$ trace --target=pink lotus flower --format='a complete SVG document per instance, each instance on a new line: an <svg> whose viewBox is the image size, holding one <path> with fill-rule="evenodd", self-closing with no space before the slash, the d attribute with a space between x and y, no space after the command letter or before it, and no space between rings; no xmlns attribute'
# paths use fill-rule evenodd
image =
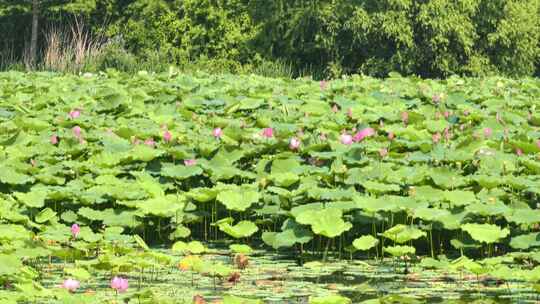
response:
<svg viewBox="0 0 540 304"><path fill-rule="evenodd" d="M72 131L75 137L76 137L80 139L81 138L81 134L82 130L78 125L74 127L73 127Z"/></svg>
<svg viewBox="0 0 540 304"><path fill-rule="evenodd" d="M289 143L289 147L291 150L295 150L299 148L301 143L299 139L295 137L291 138Z"/></svg>
<svg viewBox="0 0 540 304"><path fill-rule="evenodd" d="M112 278L111 283L110 285L112 289L115 289L117 293L122 293L126 291L128 289L129 285L128 281L127 279L115 276L115 277Z"/></svg>
<svg viewBox="0 0 540 304"><path fill-rule="evenodd" d="M71 119L75 119L79 117L80 117L81 113L80 110L76 109L73 110L68 113L70 114L68 114Z"/></svg>
<svg viewBox="0 0 540 304"><path fill-rule="evenodd" d="M172 139L172 134L171 132L167 130L167 131L164 132L163 137L164 141L166 142L170 142Z"/></svg>
<svg viewBox="0 0 540 304"><path fill-rule="evenodd" d="M68 290L69 292L73 292L77 290L80 286L80 282L76 280L72 279L69 278L69 279L64 280L61 286L61 288Z"/></svg>
<svg viewBox="0 0 540 304"><path fill-rule="evenodd" d="M537 139L536 145L540 150L540 138L538 141Z"/></svg>
<svg viewBox="0 0 540 304"><path fill-rule="evenodd" d="M154 147L156 143L155 142L153 139L154 138L149 138L145 140L144 143L145 145L150 147Z"/></svg>
<svg viewBox="0 0 540 304"><path fill-rule="evenodd" d="M393 140L395 138L395 134L393 132L389 132L388 134L388 138L389 140Z"/></svg>
<svg viewBox="0 0 540 304"><path fill-rule="evenodd" d="M323 80L318 84L320 84L320 88L321 90L325 90L326 89L328 84L327 81Z"/></svg>
<svg viewBox="0 0 540 304"><path fill-rule="evenodd" d="M492 133L492 129L488 127L489 128L484 128L483 133L484 131L484 136L487 138L491 137Z"/></svg>
<svg viewBox="0 0 540 304"><path fill-rule="evenodd" d="M444 134L446 141L450 141L452 136L452 134L447 126L444 130Z"/></svg>
<svg viewBox="0 0 540 304"><path fill-rule="evenodd" d="M71 226L71 231L73 238L77 238L77 237L80 232L80 230L81 230L79 225L75 223Z"/></svg>
<svg viewBox="0 0 540 304"><path fill-rule="evenodd" d="M325 133L321 133L319 136L319 139L322 141L326 141L327 139L327 135Z"/></svg>
<svg viewBox="0 0 540 304"><path fill-rule="evenodd" d="M439 103L441 99L441 95L439 94L434 94L432 97L432 101L437 104L438 103Z"/></svg>
<svg viewBox="0 0 540 304"><path fill-rule="evenodd" d="M409 115L408 112L405 111L401 113L401 119L404 124L408 124L409 119Z"/></svg>
<svg viewBox="0 0 540 304"><path fill-rule="evenodd" d="M387 156L388 154L388 149L386 148L382 148L379 150L379 154L381 158L383 158Z"/></svg>
<svg viewBox="0 0 540 304"><path fill-rule="evenodd" d="M353 137L350 135L346 133L345 133L341 135L340 138L341 143L345 145L351 145L353 142Z"/></svg>
<svg viewBox="0 0 540 304"><path fill-rule="evenodd" d="M432 135L432 139L433 143L438 143L441 139L441 134L438 132Z"/></svg>
<svg viewBox="0 0 540 304"><path fill-rule="evenodd" d="M221 138L223 132L221 128L218 127L213 129L212 134L215 138Z"/></svg>
<svg viewBox="0 0 540 304"><path fill-rule="evenodd" d="M376 133L374 129L372 128L365 128L355 134L353 138L353 141L356 142L362 141L364 138L375 135Z"/></svg>
<svg viewBox="0 0 540 304"><path fill-rule="evenodd" d="M193 166L197 164L197 163L196 159L188 159L184 160L184 165L187 166Z"/></svg>
<svg viewBox="0 0 540 304"><path fill-rule="evenodd" d="M449 115L450 117L450 112L449 111L445 111L444 113L444 117L448 119Z"/></svg>
<svg viewBox="0 0 540 304"><path fill-rule="evenodd" d="M273 132L274 132L272 128L264 128L262 132L262 136L268 138L272 138L273 136Z"/></svg>
<svg viewBox="0 0 540 304"><path fill-rule="evenodd" d="M332 112L335 113L337 113L339 110L338 106L335 104L334 104L332 108Z"/></svg>
<svg viewBox="0 0 540 304"><path fill-rule="evenodd" d="M516 152L517 156L522 156L523 154L523 153L522 149L518 148L517 147Z"/></svg>
<svg viewBox="0 0 540 304"><path fill-rule="evenodd" d="M467 116L471 113L467 110L464 110L463 114L465 115L463 116Z"/></svg>
<svg viewBox="0 0 540 304"><path fill-rule="evenodd" d="M36 167L37 163L38 162L34 159L31 159L30 162L32 166L32 167Z"/></svg>
<svg viewBox="0 0 540 304"><path fill-rule="evenodd" d="M54 135L51 135L50 139L50 143L53 145L59 144L58 143L58 136L56 134L52 134Z"/></svg>

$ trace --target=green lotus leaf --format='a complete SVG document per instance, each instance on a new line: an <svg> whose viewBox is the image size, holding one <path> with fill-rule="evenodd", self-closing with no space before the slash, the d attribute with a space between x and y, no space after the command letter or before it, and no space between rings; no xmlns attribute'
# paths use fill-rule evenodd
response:
<svg viewBox="0 0 540 304"><path fill-rule="evenodd" d="M362 183L362 185L368 192L377 194L384 193L392 192L396 192L400 191L400 187L398 185L388 184L379 183L371 181L367 181Z"/></svg>
<svg viewBox="0 0 540 304"><path fill-rule="evenodd" d="M298 181L300 177L296 174L290 172L286 172L284 173L275 173L270 175L269 178L271 180L278 186L283 187L288 187L292 185Z"/></svg>
<svg viewBox="0 0 540 304"><path fill-rule="evenodd" d="M427 233L415 227L410 226L401 224L399 224L385 231L382 235L387 238L397 243L402 244L407 242L413 240L423 237L426 237Z"/></svg>
<svg viewBox="0 0 540 304"><path fill-rule="evenodd" d="M506 228L502 229L498 226L491 224L465 224L461 226L461 229L469 233L474 240L490 244L490 243L494 243L501 239L506 237L511 232Z"/></svg>
<svg viewBox="0 0 540 304"><path fill-rule="evenodd" d="M30 238L31 234L24 226L12 224L0 224L0 239L3 240L25 240Z"/></svg>
<svg viewBox="0 0 540 304"><path fill-rule="evenodd" d="M202 253L206 251L206 249L203 244L197 241L194 241L187 243L180 241L178 241L173 244L172 249L173 251L182 252L188 252L194 254L198 254Z"/></svg>
<svg viewBox="0 0 540 304"><path fill-rule="evenodd" d="M190 189L190 191L186 193L185 192L186 197L190 198L198 202L208 202L213 200L216 198L219 191L215 189L209 188L193 188L195 189Z"/></svg>
<svg viewBox="0 0 540 304"><path fill-rule="evenodd" d="M533 209L514 209L510 215L505 215L505 217L509 222L513 222L517 224L522 224L531 225L535 223L539 223L540 221L540 210L536 209L532 210Z"/></svg>
<svg viewBox="0 0 540 304"><path fill-rule="evenodd" d="M164 164L161 171L161 175L164 176L180 180L183 180L193 176L199 175L203 173L202 169L197 166L189 166L169 164Z"/></svg>
<svg viewBox="0 0 540 304"><path fill-rule="evenodd" d="M92 276L86 269L82 268L64 268L64 273L65 273L70 277L74 278L81 281L85 281L89 280Z"/></svg>
<svg viewBox="0 0 540 304"><path fill-rule="evenodd" d="M259 230L258 228L253 222L249 221L242 221L233 226L226 222L224 223L219 224L219 229L222 231L235 238L242 238L251 236Z"/></svg>
<svg viewBox="0 0 540 304"><path fill-rule="evenodd" d="M536 247L540 246L540 233L536 232L538 233L531 233L517 236L513 237L512 238L509 244L512 248L517 249L521 249L523 250L528 249L532 247Z"/></svg>
<svg viewBox="0 0 540 304"><path fill-rule="evenodd" d="M263 304L263 301L254 299L243 298L231 295L225 295L223 298L223 304Z"/></svg>
<svg viewBox="0 0 540 304"><path fill-rule="evenodd" d="M145 214L151 214L159 216L170 216L174 215L185 207L185 202L183 197L175 195L166 195L161 197L157 197L144 201L139 201L136 206Z"/></svg>
<svg viewBox="0 0 540 304"><path fill-rule="evenodd" d="M310 297L308 303L311 304L351 304L352 302L350 299L339 295L328 295L330 296L318 297Z"/></svg>
<svg viewBox="0 0 540 304"><path fill-rule="evenodd" d="M384 252L386 252L390 253L393 257L398 257L406 255L413 255L416 253L416 249L414 247L410 246L403 246L399 245L397 246L392 246L384 247Z"/></svg>
<svg viewBox="0 0 540 304"><path fill-rule="evenodd" d="M41 211L36 215L35 220L38 223L44 223L51 220L56 219L56 212L49 208L46 208Z"/></svg>
<svg viewBox="0 0 540 304"><path fill-rule="evenodd" d="M182 238L187 238L191 233L190 229L182 225L178 225L175 230L171 233L169 238L172 240Z"/></svg>
<svg viewBox="0 0 540 304"><path fill-rule="evenodd" d="M0 276L5 276L14 275L20 272L20 270L23 266L21 260L13 255L1 254L0 255Z"/></svg>
<svg viewBox="0 0 540 304"><path fill-rule="evenodd" d="M227 209L237 211L244 211L250 207L254 203L258 202L260 197L259 192L252 190L242 189L240 188L236 190L229 190L221 192L217 195L217 200L224 204Z"/></svg>
<svg viewBox="0 0 540 304"><path fill-rule="evenodd" d="M452 204L452 205L457 206L461 206L476 202L476 198L474 192L470 191L455 190L451 191L445 191L444 194L444 198Z"/></svg>
<svg viewBox="0 0 540 304"><path fill-rule="evenodd" d="M29 207L38 208L40 208L44 206L44 202L47 196L47 190L43 189L36 189L26 193L16 193L15 196L19 201Z"/></svg>
<svg viewBox="0 0 540 304"><path fill-rule="evenodd" d="M231 244L229 247L230 250L235 253L245 254L249 254L253 252L253 250L250 246L242 244Z"/></svg>
<svg viewBox="0 0 540 304"><path fill-rule="evenodd" d="M379 241L378 239L370 235L365 235L361 237L354 240L352 245L358 250L366 251L378 245Z"/></svg>
<svg viewBox="0 0 540 304"><path fill-rule="evenodd" d="M341 235L342 233L351 229L353 224L346 222L342 219L342 211L338 209L330 208L332 209L325 209L317 211L308 211L298 215L295 219L298 223L311 226L312 230L315 234L322 235L331 238Z"/></svg>

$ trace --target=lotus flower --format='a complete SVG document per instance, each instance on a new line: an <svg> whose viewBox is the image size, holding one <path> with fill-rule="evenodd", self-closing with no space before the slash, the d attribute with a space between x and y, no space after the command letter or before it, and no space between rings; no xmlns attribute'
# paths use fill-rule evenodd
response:
<svg viewBox="0 0 540 304"><path fill-rule="evenodd" d="M517 156L522 156L523 154L523 153L522 149L518 148L517 147L516 152Z"/></svg>
<svg viewBox="0 0 540 304"><path fill-rule="evenodd" d="M464 110L463 114L465 115L463 116L467 116L471 113L467 110Z"/></svg>
<svg viewBox="0 0 540 304"><path fill-rule="evenodd" d="M70 110L69 114L68 114L71 119L75 119L79 117L80 117L81 113L80 110L76 109L71 111Z"/></svg>
<svg viewBox="0 0 540 304"><path fill-rule="evenodd" d="M319 136L319 139L322 141L326 141L327 139L327 135L325 133L321 133Z"/></svg>
<svg viewBox="0 0 540 304"><path fill-rule="evenodd" d="M432 97L432 101L437 104L440 102L441 98L441 94L434 94Z"/></svg>
<svg viewBox="0 0 540 304"><path fill-rule="evenodd" d="M38 162L34 159L31 159L30 162L32 166L32 167L36 167L37 163Z"/></svg>
<svg viewBox="0 0 540 304"><path fill-rule="evenodd" d="M291 150L295 150L298 149L301 143L299 139L295 137L291 138L289 143L289 147Z"/></svg>
<svg viewBox="0 0 540 304"><path fill-rule="evenodd" d="M154 138L148 138L150 139L146 139L144 142L145 145L150 147L154 147L156 143L155 142L153 139Z"/></svg>
<svg viewBox="0 0 540 304"><path fill-rule="evenodd" d="M221 128L218 127L213 129L212 133L215 138L221 138L223 132Z"/></svg>
<svg viewBox="0 0 540 304"><path fill-rule="evenodd" d="M72 131L75 137L76 137L80 139L81 138L81 134L82 130L78 125L74 127L73 127Z"/></svg>
<svg viewBox="0 0 540 304"><path fill-rule="evenodd" d="M328 84L327 81L323 80L318 84L320 84L320 88L321 90L325 90L326 89Z"/></svg>
<svg viewBox="0 0 540 304"><path fill-rule="evenodd" d="M51 135L50 139L50 143L53 145L59 144L58 143L58 136L56 134L52 134L54 135Z"/></svg>
<svg viewBox="0 0 540 304"><path fill-rule="evenodd" d="M335 104L334 104L332 108L332 112L335 113L337 113L339 110L338 106Z"/></svg>
<svg viewBox="0 0 540 304"><path fill-rule="evenodd" d="M262 136L268 138L272 138L273 136L273 132L274 132L272 128L264 128L262 134Z"/></svg>
<svg viewBox="0 0 540 304"><path fill-rule="evenodd" d="M115 276L115 277L112 278L111 283L110 285L112 289L115 289L117 293L122 293L126 291L128 289L129 285L128 281L127 279Z"/></svg>
<svg viewBox="0 0 540 304"><path fill-rule="evenodd" d="M540 150L540 138L538 141L537 139L536 145Z"/></svg>
<svg viewBox="0 0 540 304"><path fill-rule="evenodd" d="M171 132L167 130L167 131L164 132L163 137L164 141L166 142L170 142L172 139L172 134Z"/></svg>
<svg viewBox="0 0 540 304"><path fill-rule="evenodd" d="M488 127L486 128L484 128L483 133L484 131L484 136L487 138L491 137L492 133L492 129Z"/></svg>
<svg viewBox="0 0 540 304"><path fill-rule="evenodd" d="M80 232L80 230L81 230L79 225L75 223L71 226L71 231L73 238L77 238L77 237Z"/></svg>
<svg viewBox="0 0 540 304"><path fill-rule="evenodd" d="M73 292L77 290L80 286L80 282L76 280L72 279L68 279L64 280L61 286L61 288L65 289L71 292Z"/></svg>
<svg viewBox="0 0 540 304"><path fill-rule="evenodd" d="M444 112L444 116L447 120L449 118L450 114L450 112L448 111L446 111Z"/></svg>
<svg viewBox="0 0 540 304"><path fill-rule="evenodd" d="M184 165L187 166L193 166L197 164L197 163L196 159L188 159L184 160Z"/></svg>
<svg viewBox="0 0 540 304"><path fill-rule="evenodd" d="M438 132L432 135L432 139L433 143L438 143L441 139L441 134Z"/></svg>
<svg viewBox="0 0 540 304"><path fill-rule="evenodd" d="M381 158L383 158L387 156L388 154L388 149L386 148L382 148L379 150L379 154Z"/></svg>
<svg viewBox="0 0 540 304"><path fill-rule="evenodd" d="M345 133L341 135L340 138L341 143L345 145L351 145L353 142L353 137L350 135L346 133Z"/></svg>
<svg viewBox="0 0 540 304"><path fill-rule="evenodd" d="M205 304L207 303L205 299L200 295L195 295L193 298L193 304Z"/></svg>
<svg viewBox="0 0 540 304"><path fill-rule="evenodd" d="M393 140L395 138L395 134L393 132L389 132L388 134L388 138L389 140Z"/></svg>
<svg viewBox="0 0 540 304"><path fill-rule="evenodd" d="M408 124L409 119L409 115L408 112L405 111L401 113L401 119L404 124Z"/></svg>
<svg viewBox="0 0 540 304"><path fill-rule="evenodd" d="M356 142L362 141L364 138L375 135L376 134L374 129L372 128L365 128L355 134L353 138L353 141Z"/></svg>

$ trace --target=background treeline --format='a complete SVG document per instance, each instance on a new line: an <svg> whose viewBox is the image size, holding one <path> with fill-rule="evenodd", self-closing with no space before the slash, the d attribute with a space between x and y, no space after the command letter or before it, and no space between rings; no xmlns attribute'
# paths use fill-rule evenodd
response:
<svg viewBox="0 0 540 304"><path fill-rule="evenodd" d="M222 72L253 72L273 76L288 76L311 75L317 78L327 78L352 73L362 73L383 77L393 70L405 75L415 74L424 77L445 77L452 74L481 75L496 73L514 77L540 75L540 0L221 0L0 0L0 69L29 67L29 59L33 68L69 71L96 70L111 68L127 71L166 69L171 63L186 68L196 68ZM38 15L36 61L31 60L32 16L36 14L36 2L39 6Z"/></svg>

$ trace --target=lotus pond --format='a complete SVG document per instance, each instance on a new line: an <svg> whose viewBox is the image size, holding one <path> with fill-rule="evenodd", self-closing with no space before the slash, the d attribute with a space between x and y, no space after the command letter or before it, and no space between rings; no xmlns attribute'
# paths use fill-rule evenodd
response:
<svg viewBox="0 0 540 304"><path fill-rule="evenodd" d="M127 75L110 72L77 76L45 73L0 72L0 303L338 303L538 303L540 286L540 80L493 78L426 80L391 75L385 80L359 76L320 82L304 79L291 80L246 76L195 74L185 75L172 70L167 73Z"/></svg>

